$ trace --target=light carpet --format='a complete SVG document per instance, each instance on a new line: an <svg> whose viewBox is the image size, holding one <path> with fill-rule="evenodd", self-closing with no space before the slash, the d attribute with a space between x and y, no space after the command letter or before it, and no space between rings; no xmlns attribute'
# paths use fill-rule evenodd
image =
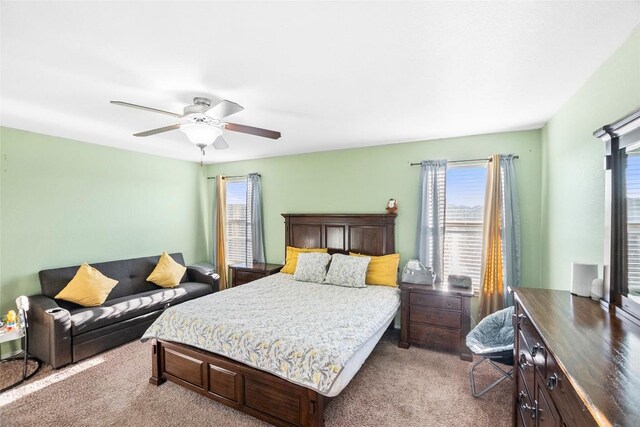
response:
<svg viewBox="0 0 640 427"><path fill-rule="evenodd" d="M58 425L81 426L163 426L167 425L248 426L264 426L264 423L169 382L157 387L148 383L151 366L151 344L136 341L57 371L47 366L25 384L0 395L0 426ZM470 363L462 361L455 355L437 352L413 346L408 350L397 348L397 331L385 335L359 372L343 392L329 403L325 413L325 426L507 426L511 424L511 381L507 380L482 398L474 399L470 393L468 377ZM496 376L486 365L477 370L480 384L488 384ZM0 386L16 367L3 364L0 374Z"/></svg>

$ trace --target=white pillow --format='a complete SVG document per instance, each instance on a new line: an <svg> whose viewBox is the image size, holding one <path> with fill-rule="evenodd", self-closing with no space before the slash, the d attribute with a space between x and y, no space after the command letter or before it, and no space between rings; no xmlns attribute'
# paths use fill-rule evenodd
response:
<svg viewBox="0 0 640 427"><path fill-rule="evenodd" d="M300 253L298 257L296 269L293 276L295 280L308 282L323 283L327 270L327 264L331 261L331 256L327 253L317 253L314 252L310 253Z"/></svg>
<svg viewBox="0 0 640 427"><path fill-rule="evenodd" d="M365 279L368 266L370 262L371 258L366 256L350 256L339 254L333 254L328 273L326 274L325 283L334 285L357 288L362 288L366 287Z"/></svg>

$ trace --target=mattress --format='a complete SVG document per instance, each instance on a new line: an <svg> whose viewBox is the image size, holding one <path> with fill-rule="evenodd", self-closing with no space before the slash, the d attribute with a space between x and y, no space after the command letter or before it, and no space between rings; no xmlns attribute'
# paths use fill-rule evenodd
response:
<svg viewBox="0 0 640 427"><path fill-rule="evenodd" d="M143 340L153 338L185 344L224 356L314 390L326 396L335 396L350 382L373 349L388 326L393 320L400 304L399 289L381 286L368 286L364 288L351 288L295 281L291 275L279 273L244 285L186 302L166 310L143 335Z"/></svg>
<svg viewBox="0 0 640 427"><path fill-rule="evenodd" d="M396 316L394 312L379 330L367 340L365 344L360 347L351 359L350 359L336 378L325 396L332 397L336 396L346 387L359 371L366 360L380 340L386 330L394 320Z"/></svg>

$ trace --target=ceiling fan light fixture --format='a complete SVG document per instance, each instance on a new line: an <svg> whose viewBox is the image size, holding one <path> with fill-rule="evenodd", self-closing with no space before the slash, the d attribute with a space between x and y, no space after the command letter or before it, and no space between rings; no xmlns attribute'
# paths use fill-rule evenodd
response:
<svg viewBox="0 0 640 427"><path fill-rule="evenodd" d="M180 130L184 133L193 144L197 146L207 146L213 143L218 136L222 135L222 129L216 126L204 123L189 123L180 125Z"/></svg>

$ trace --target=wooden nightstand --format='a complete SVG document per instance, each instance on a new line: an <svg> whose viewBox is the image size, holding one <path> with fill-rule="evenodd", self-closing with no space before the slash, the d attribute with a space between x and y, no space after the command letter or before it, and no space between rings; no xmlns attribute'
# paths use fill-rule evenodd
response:
<svg viewBox="0 0 640 427"><path fill-rule="evenodd" d="M279 272L284 265L278 264L273 264L258 263L254 264L237 264L230 266L232 278L231 282L233 287L241 285L273 274Z"/></svg>
<svg viewBox="0 0 640 427"><path fill-rule="evenodd" d="M466 336L470 329L470 301L473 294L472 289L446 288L436 286L401 283L401 337L398 345L402 348L409 348L410 344L420 344L430 348L455 352L460 354L460 358L472 362L472 355L465 343Z"/></svg>

